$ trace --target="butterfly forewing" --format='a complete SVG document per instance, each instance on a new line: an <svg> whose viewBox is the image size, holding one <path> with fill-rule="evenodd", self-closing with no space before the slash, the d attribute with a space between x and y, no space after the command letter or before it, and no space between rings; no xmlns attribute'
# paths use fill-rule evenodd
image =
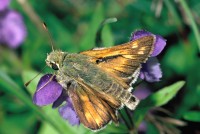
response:
<svg viewBox="0 0 200 134"><path fill-rule="evenodd" d="M105 97L106 96L100 97L102 96L101 93L95 91L85 84L81 82L77 83L78 82L73 82L70 86L68 90L68 93L71 99L76 112L77 113L79 117L81 122L87 127L93 130L97 130L103 127L107 124L112 120L117 123L118 120L117 119L116 110L120 107L121 103L116 100L112 97L108 95Z"/></svg>
<svg viewBox="0 0 200 134"><path fill-rule="evenodd" d="M104 71L105 71L117 79L122 84L124 88L128 88L130 83L136 76L137 75L142 63L146 62L147 59L150 55L152 53L154 41L155 41L155 37L153 36L146 36L133 41L120 45L109 48L85 51L80 54L91 56L91 62L92 62L96 63L98 67L99 67Z"/></svg>

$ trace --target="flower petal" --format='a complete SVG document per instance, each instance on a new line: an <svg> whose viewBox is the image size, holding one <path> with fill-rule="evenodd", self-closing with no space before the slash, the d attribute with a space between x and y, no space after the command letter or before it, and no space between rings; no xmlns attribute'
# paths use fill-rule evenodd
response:
<svg viewBox="0 0 200 134"><path fill-rule="evenodd" d="M2 32L1 34L3 41L0 41L6 43L9 47L14 48L18 47L24 40L26 36L27 32L26 34L26 28L21 15L18 13L14 11L10 10L9 10L6 15L5 18L1 18L2 20L2 27L1 32Z"/></svg>
<svg viewBox="0 0 200 134"><path fill-rule="evenodd" d="M150 57L145 64L142 64L142 68L140 74L140 78L143 79L144 79L149 82L155 82L160 81L160 79L162 76L162 72L160 68L160 64L158 62L157 58L153 57Z"/></svg>
<svg viewBox="0 0 200 134"><path fill-rule="evenodd" d="M65 100L69 97L68 96L65 90L63 90L62 93L57 100L53 103L52 108L56 108L60 106L64 101L67 101Z"/></svg>
<svg viewBox="0 0 200 134"><path fill-rule="evenodd" d="M151 53L151 57L158 56L156 55L160 54L166 45L166 40L162 37L158 35L154 35L156 36L156 40L154 46L154 50L152 54ZM138 39L145 36L152 35L153 35L153 34L147 31L143 30L139 30L135 32L131 35L131 39L130 39L131 41L134 40Z"/></svg>
<svg viewBox="0 0 200 134"><path fill-rule="evenodd" d="M40 80L37 86L37 89L33 97L33 103L34 103L39 106L42 106L50 104L57 100L60 95L61 95L62 91L62 86L59 84L57 82L54 75L53 79L50 81L49 82L50 78L51 80L52 74L47 74L43 76Z"/></svg>
<svg viewBox="0 0 200 134"><path fill-rule="evenodd" d="M152 54L151 53L151 57L153 57L159 55L162 51L166 45L166 39L165 39L162 37L158 35L156 35L156 41L154 45L154 50Z"/></svg>
<svg viewBox="0 0 200 134"><path fill-rule="evenodd" d="M135 91L133 93L137 98L141 100L144 99L151 94L151 92L149 88L145 85L144 84L140 84L140 85L136 87Z"/></svg>
<svg viewBox="0 0 200 134"><path fill-rule="evenodd" d="M132 41L140 38L145 36L154 35L149 32L144 30L137 30L139 31L134 31L136 32L132 33L130 40Z"/></svg>
<svg viewBox="0 0 200 134"><path fill-rule="evenodd" d="M139 126L138 131L141 133L146 133L147 129L147 125L145 121L142 121L140 125Z"/></svg>
<svg viewBox="0 0 200 134"><path fill-rule="evenodd" d="M79 125L80 123L80 121L76 113L77 112L75 112L70 99L68 97L67 102L68 103L59 108L59 112L62 117L63 118L69 121L70 124L74 126L75 125Z"/></svg>
<svg viewBox="0 0 200 134"><path fill-rule="evenodd" d="M0 11L1 11L5 10L8 6L10 2L10 0L0 0Z"/></svg>

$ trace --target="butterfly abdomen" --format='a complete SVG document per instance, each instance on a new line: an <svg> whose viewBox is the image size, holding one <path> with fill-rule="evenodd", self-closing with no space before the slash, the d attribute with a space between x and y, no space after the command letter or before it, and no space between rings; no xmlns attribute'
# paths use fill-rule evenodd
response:
<svg viewBox="0 0 200 134"><path fill-rule="evenodd" d="M139 100L127 90L125 89L117 83L113 82L112 84L105 92L112 95L114 97L118 99L125 105L129 108L129 109L134 110L137 105L139 102Z"/></svg>
<svg viewBox="0 0 200 134"><path fill-rule="evenodd" d="M139 99L130 93L129 94L131 95L129 99L127 99L124 103L129 109L134 110L138 104L139 103Z"/></svg>

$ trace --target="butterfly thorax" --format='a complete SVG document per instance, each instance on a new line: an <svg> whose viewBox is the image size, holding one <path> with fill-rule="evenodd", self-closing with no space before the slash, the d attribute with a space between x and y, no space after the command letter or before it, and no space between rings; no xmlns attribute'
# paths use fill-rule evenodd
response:
<svg viewBox="0 0 200 134"><path fill-rule="evenodd" d="M93 63L90 62L90 57L80 54L68 54L63 61L63 65L61 69L59 71L75 80L80 80L89 85L93 87L98 90L105 90L109 88L112 83L116 83L116 81L105 72L104 72Z"/></svg>

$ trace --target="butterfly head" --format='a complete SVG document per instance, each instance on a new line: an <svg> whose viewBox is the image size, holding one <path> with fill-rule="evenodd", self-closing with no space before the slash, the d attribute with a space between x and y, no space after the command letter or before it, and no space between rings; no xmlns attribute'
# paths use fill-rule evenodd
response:
<svg viewBox="0 0 200 134"><path fill-rule="evenodd" d="M50 67L55 70L59 70L62 66L63 59L65 54L64 53L64 52L56 50L57 51L53 51L49 54L47 54L46 64Z"/></svg>

